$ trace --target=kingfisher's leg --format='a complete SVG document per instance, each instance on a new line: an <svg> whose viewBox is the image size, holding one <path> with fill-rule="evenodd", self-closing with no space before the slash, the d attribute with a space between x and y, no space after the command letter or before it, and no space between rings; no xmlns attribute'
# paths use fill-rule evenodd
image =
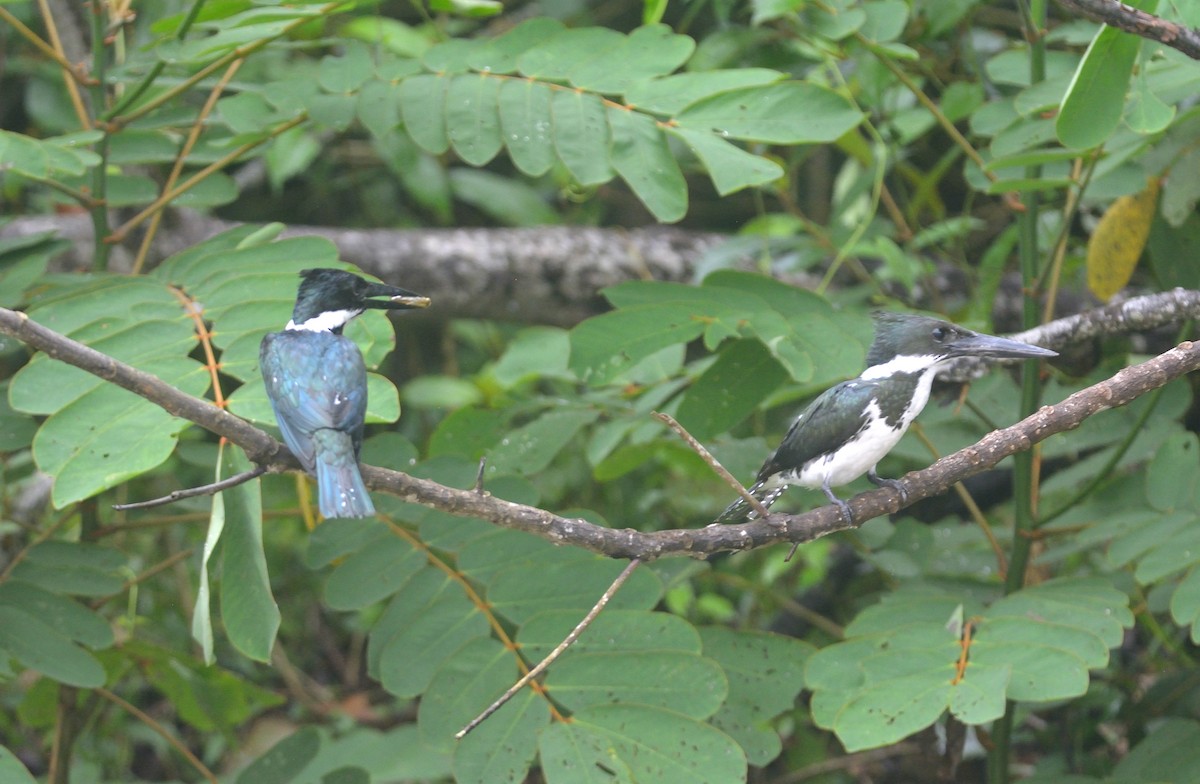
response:
<svg viewBox="0 0 1200 784"><path fill-rule="evenodd" d="M847 524L852 526L854 523L853 514L847 502L841 499L834 494L828 480L822 485L822 490L830 502L838 506Z"/></svg>
<svg viewBox="0 0 1200 784"><path fill-rule="evenodd" d="M902 503L907 503L908 499L908 493L901 480L880 477L876 472L874 465L868 472L868 479L875 485L879 487L888 487L897 491L901 497Z"/></svg>

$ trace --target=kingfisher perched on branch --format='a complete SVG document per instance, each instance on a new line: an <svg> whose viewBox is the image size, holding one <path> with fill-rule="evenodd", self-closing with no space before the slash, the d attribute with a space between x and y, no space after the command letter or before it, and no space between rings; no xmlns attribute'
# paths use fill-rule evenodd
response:
<svg viewBox="0 0 1200 784"><path fill-rule="evenodd" d="M898 442L928 401L933 380L940 370L957 358L1045 358L1057 356L1056 352L1017 341L978 333L939 319L915 315L880 313L875 315L875 338L867 356L867 367L859 377L840 383L824 392L799 414L775 452L766 460L749 492L768 509L791 484L822 491L830 502L838 506L848 524L854 524L849 504L834 494L832 487L844 485L865 474L876 486L889 486L906 495L898 480L879 478L875 466ZM737 499L715 521L724 524L744 522L757 516L745 499Z"/></svg>
<svg viewBox="0 0 1200 784"><path fill-rule="evenodd" d="M428 307L429 299L401 288L372 282L338 269L303 269L293 314L284 331L266 334L260 346L260 366L266 390L285 442L307 472L317 478L320 513L327 518L368 517L376 513L364 484L358 466L367 401L367 380L363 357L355 343L341 334L345 325L368 309L407 309Z"/></svg>

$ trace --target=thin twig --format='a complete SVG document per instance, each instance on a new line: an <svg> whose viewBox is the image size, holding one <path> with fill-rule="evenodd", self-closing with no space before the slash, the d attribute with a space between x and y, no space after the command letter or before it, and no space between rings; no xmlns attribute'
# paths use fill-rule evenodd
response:
<svg viewBox="0 0 1200 784"><path fill-rule="evenodd" d="M636 558L631 560L585 616L558 646L554 649L485 710L456 733L454 737L460 740L497 711L517 694L522 688L539 675L555 661L576 641L599 614L641 562Z"/></svg>
<svg viewBox="0 0 1200 784"><path fill-rule="evenodd" d="M169 504L187 498L205 495L212 495L251 480L267 472L269 467L260 465L252 469L226 478L216 482L196 487L178 490L162 497L144 501L113 505L112 508L117 511L155 507Z"/></svg>
<svg viewBox="0 0 1200 784"><path fill-rule="evenodd" d="M653 412L653 416L664 423L678 434L713 470L720 477L741 496L762 519L766 519L770 515L769 511L758 498L754 497L715 457L676 420L668 414L660 412Z"/></svg>
<svg viewBox="0 0 1200 784"><path fill-rule="evenodd" d="M138 708L107 689L101 688L94 689L96 693L124 709L133 715L161 737L190 763L199 774L212 784L219 784L217 777L181 742L160 723Z"/></svg>

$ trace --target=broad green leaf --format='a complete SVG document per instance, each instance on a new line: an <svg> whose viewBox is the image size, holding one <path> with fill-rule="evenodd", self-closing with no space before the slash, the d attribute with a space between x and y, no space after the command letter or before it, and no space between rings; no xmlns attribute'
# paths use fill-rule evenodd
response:
<svg viewBox="0 0 1200 784"><path fill-rule="evenodd" d="M389 692L401 697L413 697L423 693L438 670L459 648L471 641L487 637L490 628L484 614L464 593L462 585L439 571L427 566L417 572L401 587L371 632L368 650L368 664L370 671ZM361 574L360 579L369 581L377 575Z"/></svg>
<svg viewBox="0 0 1200 784"><path fill-rule="evenodd" d="M425 34L409 25L393 18L375 15L354 16L340 27L339 33L344 36L380 44L390 52L407 57L418 58L428 50L433 43Z"/></svg>
<svg viewBox="0 0 1200 784"><path fill-rule="evenodd" d="M1116 129L1120 121L1130 80L1141 42L1141 38L1113 27L1103 26L1097 33L1079 65L1068 88L1055 122L1055 130L1060 141L1066 146L1078 149L1088 149L1104 143ZM1158 0L1138 4L1153 9Z"/></svg>
<svg viewBox="0 0 1200 784"><path fill-rule="evenodd" d="M775 359L758 339L739 339L723 349L716 360L692 385L683 396L675 418L697 439L706 440L730 429L753 411L788 378L787 370Z"/></svg>
<svg viewBox="0 0 1200 784"><path fill-rule="evenodd" d="M38 424L34 417L13 410L8 401L9 381L0 382L0 452L14 452L29 447L36 432Z"/></svg>
<svg viewBox="0 0 1200 784"><path fill-rule="evenodd" d="M456 198L477 208L503 224L516 227L531 227L561 223L561 217L546 201L541 194L524 181L486 171L459 167L451 170L449 176L450 185Z"/></svg>
<svg viewBox="0 0 1200 784"><path fill-rule="evenodd" d="M785 75L779 71L763 68L743 68L718 71L681 73L639 82L624 92L625 103L630 107L667 115L675 115L691 104L715 94L736 89L769 84L783 79Z"/></svg>
<svg viewBox="0 0 1200 784"><path fill-rule="evenodd" d="M235 731L251 718L265 709L281 704L283 697L265 688L258 686L228 670L198 662L188 653L170 650L137 640L126 640L121 647L126 654L137 659L140 671L151 685L165 696L183 721L203 733Z"/></svg>
<svg viewBox="0 0 1200 784"><path fill-rule="evenodd" d="M263 545L262 528L262 498L260 480L256 478L224 491L225 522L221 590L221 616L230 641L241 653L257 661L268 662L281 618L279 610L272 594ZM225 473L229 475L250 470L251 466L241 449L231 448L226 451Z"/></svg>
<svg viewBox="0 0 1200 784"><path fill-rule="evenodd" d="M524 565L510 567L497 572L490 582L487 597L496 613L515 623L522 623L539 613L552 610L573 609L586 612L619 574L624 564L585 553L573 553L569 556L558 556L559 551L550 551L538 562L539 568L532 572ZM659 579L649 570L637 569L607 606L614 609L650 609L661 597L663 588Z"/></svg>
<svg viewBox="0 0 1200 784"><path fill-rule="evenodd" d="M426 565L425 555L405 540L390 533L376 522L376 534L367 540L370 546L365 546L344 558L328 578L325 589L325 600L331 608L338 610L353 610L360 609L390 596L406 584L410 578Z"/></svg>
<svg viewBox="0 0 1200 784"><path fill-rule="evenodd" d="M1200 199L1200 151L1193 147L1178 158L1171 166L1162 189L1162 216L1171 227L1179 228L1191 217L1195 216L1197 203Z"/></svg>
<svg viewBox="0 0 1200 784"><path fill-rule="evenodd" d="M569 172L582 186L595 185L609 181L614 175L610 160L610 133L604 106L598 96L579 91L556 90L551 103L555 150Z"/></svg>
<svg viewBox="0 0 1200 784"><path fill-rule="evenodd" d="M1200 449L1200 440L1192 433L1176 433L1160 445L1146 471L1146 499L1150 506L1165 513L1171 513L1192 505L1200 476L1200 472L1197 468L1197 454Z"/></svg>
<svg viewBox="0 0 1200 784"><path fill-rule="evenodd" d="M533 421L510 432L490 450L487 468L488 475L509 474L533 475L544 470L584 427L596 420L600 414L599 410L588 408L559 407L546 412Z"/></svg>
<svg viewBox="0 0 1200 784"><path fill-rule="evenodd" d="M570 353L570 337L566 330L553 327L531 327L522 330L514 336L492 370L492 375L503 385L509 388L525 380L556 377L569 378L568 364Z"/></svg>
<svg viewBox="0 0 1200 784"><path fill-rule="evenodd" d="M74 601L29 583L13 579L0 584L0 606L8 606L34 616L68 638L95 650L106 648L112 645L114 641L112 629L108 622L93 611Z"/></svg>
<svg viewBox="0 0 1200 784"><path fill-rule="evenodd" d="M406 131L416 144L429 153L439 155L445 152L450 144L446 124L446 112L447 90L450 80L439 75L426 74L409 78L401 82L399 90L400 112Z"/></svg>
<svg viewBox="0 0 1200 784"><path fill-rule="evenodd" d="M315 727L306 726L276 743L264 754L256 759L240 772L236 780L238 784L293 784L308 765L317 755L321 746L319 734Z"/></svg>
<svg viewBox="0 0 1200 784"><path fill-rule="evenodd" d="M1113 770L1113 781L1132 784L1144 782L1167 782L1179 779L1181 771L1195 771L1200 763L1200 725L1192 719L1165 717L1148 728L1148 735L1117 763Z"/></svg>
<svg viewBox="0 0 1200 784"><path fill-rule="evenodd" d="M449 140L455 151L464 161L474 166L482 166L495 157L502 147L499 112L497 106L501 79L482 74L457 75L452 79L446 93L446 124Z"/></svg>
<svg viewBox="0 0 1200 784"><path fill-rule="evenodd" d="M331 93L349 93L357 90L375 73L371 50L362 42L351 40L343 43L339 56L327 55L321 59L317 74L318 82L322 88Z"/></svg>
<svg viewBox="0 0 1200 784"><path fill-rule="evenodd" d="M703 334L706 325L693 305L681 302L669 302L663 304L626 307L585 320L571 330L571 352L570 367L581 379L593 385L600 385L611 381L643 359L673 344L685 343Z"/></svg>
<svg viewBox="0 0 1200 784"><path fill-rule="evenodd" d="M20 609L0 604L0 658L12 657L25 666L64 684L85 688L96 688L105 684L105 671L98 660L42 620Z"/></svg>
<svg viewBox="0 0 1200 784"><path fill-rule="evenodd" d="M701 638L695 627L682 618L667 613L606 608L569 649L564 658L580 654L609 654L621 652L658 651L673 651L681 655L699 656L702 650ZM560 610L538 613L522 625L517 636L521 649L534 659L540 660L550 653L578 623L580 618L576 610Z"/></svg>
<svg viewBox="0 0 1200 784"><path fill-rule="evenodd" d="M11 784L35 784L35 780L25 767L10 750L0 745L0 779Z"/></svg>
<svg viewBox="0 0 1200 784"><path fill-rule="evenodd" d="M864 116L849 101L831 90L811 83L791 81L726 91L700 100L686 107L674 119L680 127L748 140L781 144L826 143L834 141L859 124Z"/></svg>
<svg viewBox="0 0 1200 784"><path fill-rule="evenodd" d="M751 154L716 136L688 129L675 127L667 129L670 133L683 141L693 152L708 172L718 193L724 196L747 187L762 185L776 180L784 176L784 170L772 160Z"/></svg>
<svg viewBox="0 0 1200 784"><path fill-rule="evenodd" d="M47 178L50 173L50 155L44 143L18 133L0 130L0 170L10 170L34 178Z"/></svg>
<svg viewBox="0 0 1200 784"><path fill-rule="evenodd" d="M598 60L611 63L610 54L623 46L626 37L617 31L599 27L586 27L565 30L552 34L521 54L517 61L518 70L525 76L543 80L566 80L571 72L590 60Z"/></svg>
<svg viewBox="0 0 1200 784"><path fill-rule="evenodd" d="M601 781L653 781L657 784L724 784L731 781L743 781L746 775L746 759L743 751L730 737L709 725L669 711L638 705L597 705L574 714L571 723L555 723L542 732L539 743L543 770L549 784ZM606 778L595 778L597 769L605 773Z"/></svg>
<svg viewBox="0 0 1200 784"><path fill-rule="evenodd" d="M1178 584L1171 596L1169 608L1173 618L1179 625L1191 627L1190 635L1193 642L1200 640L1200 566L1193 566L1190 570Z"/></svg>
<svg viewBox="0 0 1200 784"><path fill-rule="evenodd" d="M610 106L607 112L612 133L611 164L639 198L660 222L671 223L683 218L687 210L687 186L676 160L669 149L663 131L654 120L647 116L632 111Z"/></svg>
<svg viewBox="0 0 1200 784"><path fill-rule="evenodd" d="M498 99L499 120L504 142L515 165L523 173L533 177L540 176L549 170L554 163L553 128L551 113L552 91L548 85L530 80L507 80L501 84Z"/></svg>
<svg viewBox="0 0 1200 784"><path fill-rule="evenodd" d="M675 34L667 25L655 24L637 28L616 47L597 56L584 57L565 75L569 82L580 89L602 93L621 93L643 80L670 73L687 61L696 47L691 37Z"/></svg>
<svg viewBox="0 0 1200 784"><path fill-rule="evenodd" d="M513 73L517 68L520 57L527 51L547 40L561 33L566 29L562 22L557 19L546 16L535 16L524 21L501 34L489 40L471 54L469 62L474 70L499 74Z"/></svg>
<svg viewBox="0 0 1200 784"><path fill-rule="evenodd" d="M14 580L26 581L52 593L85 596L108 596L121 591L124 585L122 574L126 565L126 558L121 552L92 544L51 540L36 545L29 550L25 558L14 567L10 576Z"/></svg>
<svg viewBox="0 0 1200 784"><path fill-rule="evenodd" d="M729 681L729 694L721 708L710 720L712 725L728 734L738 742L744 750L750 763L762 767L780 755L782 745L779 734L770 723L775 716L791 710L804 683L804 664L814 650L810 644L789 637L761 632L747 632L718 627L700 628L704 654L721 664Z"/></svg>
<svg viewBox="0 0 1200 784"><path fill-rule="evenodd" d="M500 781L521 781L526 777L537 753L537 740L539 733L550 721L549 707L544 697L530 689L525 689L462 740L458 741L454 750L455 781L460 784L489 784Z"/></svg>
<svg viewBox="0 0 1200 784"><path fill-rule="evenodd" d="M515 656L498 641L481 635L438 663L437 672L420 701L417 721L422 742L429 747L452 752L457 742L453 736L469 721L480 713L508 688L519 676ZM514 700L522 704L505 706L501 711L510 711L505 727L524 726L524 722L516 716L528 709L521 700Z"/></svg>

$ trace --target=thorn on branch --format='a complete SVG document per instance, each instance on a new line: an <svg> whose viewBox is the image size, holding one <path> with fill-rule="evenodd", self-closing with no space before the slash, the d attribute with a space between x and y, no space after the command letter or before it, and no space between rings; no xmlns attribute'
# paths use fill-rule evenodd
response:
<svg viewBox="0 0 1200 784"><path fill-rule="evenodd" d="M484 475L487 462L487 458L486 455L480 458L474 488L474 492L479 495L486 495L486 491L484 489Z"/></svg>
<svg viewBox="0 0 1200 784"><path fill-rule="evenodd" d="M257 466L252 469L206 485L174 491L166 496L149 500L124 504L116 504L111 507L117 511L123 511L155 507L169 504L184 499L204 495L212 495L251 480L267 472L267 468L263 466Z"/></svg>

